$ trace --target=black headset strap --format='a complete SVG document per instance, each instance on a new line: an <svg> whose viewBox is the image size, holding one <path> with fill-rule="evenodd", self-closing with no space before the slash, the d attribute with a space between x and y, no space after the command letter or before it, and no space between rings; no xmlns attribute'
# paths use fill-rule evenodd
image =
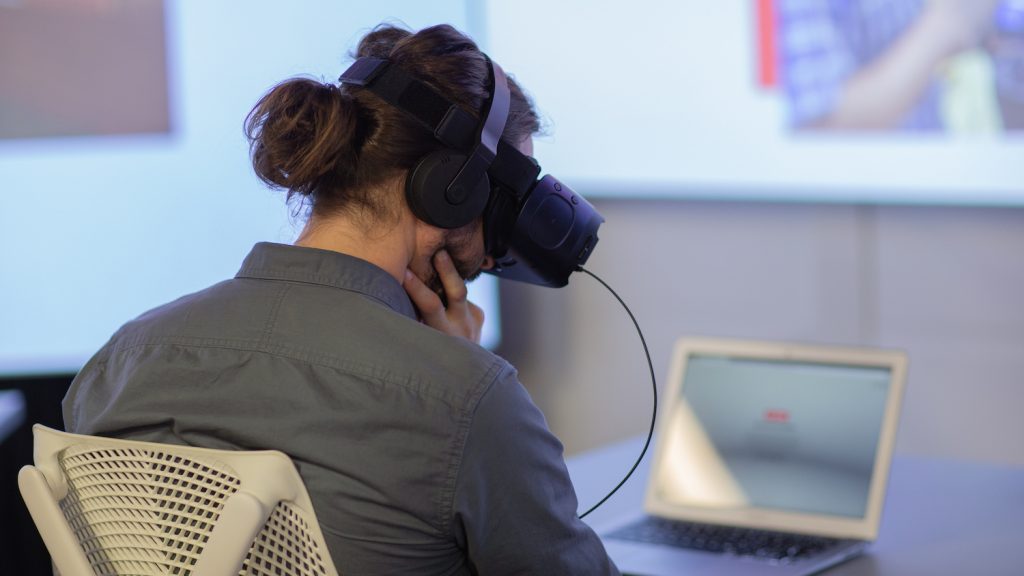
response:
<svg viewBox="0 0 1024 576"><path fill-rule="evenodd" d="M510 104L510 94L505 76L501 67L485 56L490 68L490 95L481 112L482 121L479 125L475 140L476 144L456 176L449 185L446 191L446 198L452 203L461 204L470 192L485 176L489 167L496 157L498 145L507 120Z"/></svg>
<svg viewBox="0 0 1024 576"><path fill-rule="evenodd" d="M470 114L439 94L428 85L416 79L385 59L366 57L356 60L338 79L343 83L366 88L385 101L408 114L426 128L431 131L438 140L449 147L461 150L467 150L487 136L487 122L481 124ZM487 170L492 179L502 184L520 197L530 189L540 173L540 168L534 160L520 152L514 147L499 139L495 151L495 156ZM507 101L503 106L505 117L511 101ZM502 69L491 61L496 72ZM507 86L503 92L508 95ZM491 115L485 110L489 120ZM500 72L503 82L504 73Z"/></svg>
<svg viewBox="0 0 1024 576"><path fill-rule="evenodd" d="M339 78L340 82L366 88L389 104L405 112L433 133L436 138L448 147L465 150L473 145L478 124L474 117L437 93L428 85L414 78L386 59L364 57L356 60Z"/></svg>

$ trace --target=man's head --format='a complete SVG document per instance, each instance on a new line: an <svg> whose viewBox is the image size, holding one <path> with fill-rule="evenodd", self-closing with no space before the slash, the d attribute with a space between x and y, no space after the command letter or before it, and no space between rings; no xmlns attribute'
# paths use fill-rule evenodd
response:
<svg viewBox="0 0 1024 576"><path fill-rule="evenodd" d="M421 158L445 147L433 134L404 112L359 86L326 84L308 79L291 79L275 87L260 100L247 119L246 128L250 141L253 167L260 178L272 186L288 189L289 199L299 197L310 207L313 222L342 213L362 223L367 235L396 224L409 214L404 192L406 176ZM392 26L380 26L362 38L354 57L385 58L476 117L489 95L489 63L472 40L448 25L440 25L414 33ZM418 222L416 235L417 251L409 267L436 290L441 287L432 276L431 258L439 249L447 248L463 277L476 275L484 261L480 218L466 226L448 231ZM501 139L515 146L524 147L539 127L538 117L517 83L509 78L510 108Z"/></svg>

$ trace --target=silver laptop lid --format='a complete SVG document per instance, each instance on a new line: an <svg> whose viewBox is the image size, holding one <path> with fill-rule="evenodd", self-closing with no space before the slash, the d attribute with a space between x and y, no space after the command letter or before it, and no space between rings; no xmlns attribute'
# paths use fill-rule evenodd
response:
<svg viewBox="0 0 1024 576"><path fill-rule="evenodd" d="M906 372L906 355L899 351L712 339L681 339L676 345L645 503L647 513L669 518L869 540L877 536Z"/></svg>

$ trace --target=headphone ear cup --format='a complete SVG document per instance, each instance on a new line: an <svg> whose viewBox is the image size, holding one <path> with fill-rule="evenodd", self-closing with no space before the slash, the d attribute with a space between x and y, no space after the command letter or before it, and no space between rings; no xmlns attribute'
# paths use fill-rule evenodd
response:
<svg viewBox="0 0 1024 576"><path fill-rule="evenodd" d="M468 224L484 212L490 192L489 180L486 175L479 181L469 185L470 189L449 194L448 187L453 182L466 161L466 155L450 150L438 150L424 157L410 171L406 185L406 199L413 213L420 219L434 226L447 229L459 228Z"/></svg>

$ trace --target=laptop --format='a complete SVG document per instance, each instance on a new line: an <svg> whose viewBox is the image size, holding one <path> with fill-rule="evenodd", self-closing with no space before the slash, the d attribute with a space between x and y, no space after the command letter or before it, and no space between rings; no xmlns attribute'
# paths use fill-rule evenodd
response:
<svg viewBox="0 0 1024 576"><path fill-rule="evenodd" d="M605 525L600 534L609 553L623 573L650 576L685 574L802 575L817 572L855 556L877 537L906 375L906 355L899 351L783 343L690 338L676 342L643 508Z"/></svg>

